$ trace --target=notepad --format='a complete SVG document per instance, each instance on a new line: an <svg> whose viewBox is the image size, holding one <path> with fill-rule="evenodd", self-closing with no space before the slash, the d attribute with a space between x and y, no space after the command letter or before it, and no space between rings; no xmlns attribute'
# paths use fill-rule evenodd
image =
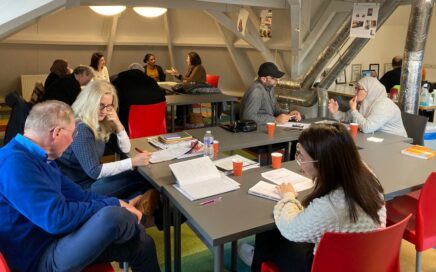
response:
<svg viewBox="0 0 436 272"><path fill-rule="evenodd" d="M312 180L299 174L289 170L285 168L279 168L281 169L272 170L261 174L262 177L276 184L289 183L291 183L296 191L299 192L299 191L303 191L310 188L314 185Z"/></svg>
<svg viewBox="0 0 436 272"><path fill-rule="evenodd" d="M406 155L422 159L430 159L436 156L436 150L431 149L431 148L418 145L415 145L411 146L402 150L401 153Z"/></svg>
<svg viewBox="0 0 436 272"><path fill-rule="evenodd" d="M251 160L239 155L233 155L222 159L216 160L213 162L217 168L218 167L221 170L226 173L229 173L233 171L233 160L238 160L242 161L243 165L243 170L251 169L252 168L259 167L259 163L255 161Z"/></svg>
<svg viewBox="0 0 436 272"><path fill-rule="evenodd" d="M276 189L276 185L263 181L259 181L259 182L249 189L248 192L249 194L253 195L272 200L277 201L279 201L281 198Z"/></svg>
<svg viewBox="0 0 436 272"><path fill-rule="evenodd" d="M176 178L177 183L173 186L190 200L195 200L239 189L240 185L239 183L219 172L209 157L205 156L205 157L198 158L168 165Z"/></svg>

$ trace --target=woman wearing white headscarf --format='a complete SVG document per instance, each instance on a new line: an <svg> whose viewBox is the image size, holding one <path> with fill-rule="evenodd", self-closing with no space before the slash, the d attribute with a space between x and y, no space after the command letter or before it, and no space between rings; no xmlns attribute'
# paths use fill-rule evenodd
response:
<svg viewBox="0 0 436 272"><path fill-rule="evenodd" d="M328 107L330 112L336 120L346 122L354 122L358 124L361 131L365 133L380 131L407 137L407 134L403 125L399 108L387 97L385 88L375 77L364 77L355 85L355 92L356 96L349 101L350 110L347 112L340 112L338 102L330 98Z"/></svg>

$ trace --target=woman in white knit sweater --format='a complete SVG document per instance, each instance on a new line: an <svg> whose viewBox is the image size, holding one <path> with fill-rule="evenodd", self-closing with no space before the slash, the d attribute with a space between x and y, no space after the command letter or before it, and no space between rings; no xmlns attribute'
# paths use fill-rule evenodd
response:
<svg viewBox="0 0 436 272"><path fill-rule="evenodd" d="M313 191L300 202L292 185L288 183L280 185L277 189L282 198L274 208L274 218L278 230L273 230L257 235L252 266L252 271L260 271L261 262L272 261L280 267L280 271L310 271L313 257L320 239L325 232L367 232L386 227L386 211L383 196L383 189L376 177L362 161L352 138L346 128L342 124L323 125L314 125L302 132L300 136L295 159L305 173L313 178L315 185Z"/></svg>

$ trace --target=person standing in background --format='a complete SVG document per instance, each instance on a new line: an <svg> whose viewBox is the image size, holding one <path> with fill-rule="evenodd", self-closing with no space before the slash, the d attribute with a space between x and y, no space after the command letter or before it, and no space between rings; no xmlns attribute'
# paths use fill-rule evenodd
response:
<svg viewBox="0 0 436 272"><path fill-rule="evenodd" d="M401 76L402 58L401 56L395 56L392 60L392 67L393 69L389 71L384 74L380 81L385 87L387 93L388 92L389 93L391 88L396 85L399 85L400 83Z"/></svg>
<svg viewBox="0 0 436 272"><path fill-rule="evenodd" d="M149 53L145 55L143 62L147 64L144 67L146 75L154 79L155 81L160 82L166 81L166 75L161 66L157 65L156 62L156 58L154 54Z"/></svg>
<svg viewBox="0 0 436 272"><path fill-rule="evenodd" d="M95 79L100 79L104 80L108 82L110 81L109 76L108 70L105 64L105 59L102 53L97 52L92 55L91 60L90 66L93 68L94 76Z"/></svg>

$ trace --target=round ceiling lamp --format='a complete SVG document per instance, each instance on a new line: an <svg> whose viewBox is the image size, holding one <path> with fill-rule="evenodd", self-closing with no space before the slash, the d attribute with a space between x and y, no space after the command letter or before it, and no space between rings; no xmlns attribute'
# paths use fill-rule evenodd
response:
<svg viewBox="0 0 436 272"><path fill-rule="evenodd" d="M127 8L124 6L89 6L93 11L101 15L107 16L111 16L116 15L124 11Z"/></svg>
<svg viewBox="0 0 436 272"><path fill-rule="evenodd" d="M138 14L144 17L148 17L151 18L160 16L167 12L167 9L165 8L153 7L134 7L133 10Z"/></svg>

